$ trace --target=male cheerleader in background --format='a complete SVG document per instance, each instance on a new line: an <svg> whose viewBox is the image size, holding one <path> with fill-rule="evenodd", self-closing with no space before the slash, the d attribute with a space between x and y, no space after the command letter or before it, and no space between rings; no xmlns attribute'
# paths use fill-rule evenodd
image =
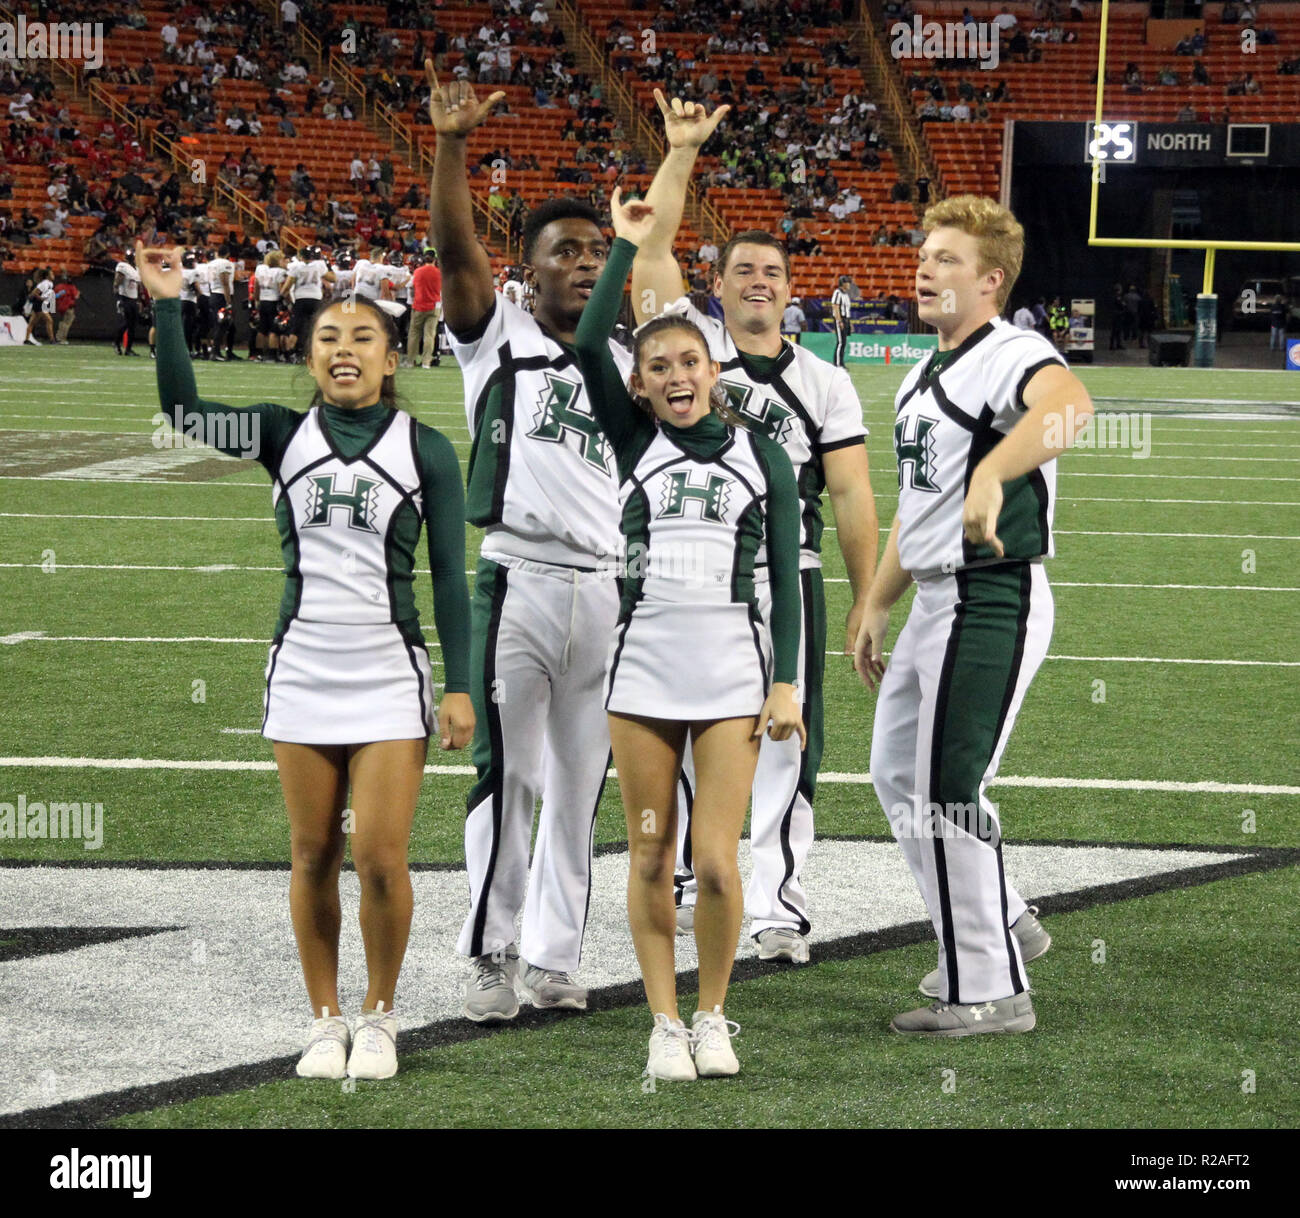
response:
<svg viewBox="0 0 1300 1218"><path fill-rule="evenodd" d="M733 234L719 257L713 286L723 305L723 322L705 316L681 298L681 273L672 251L695 157L729 107L722 106L706 119L702 105L674 99L671 105L656 91L670 149L645 198L655 213L655 227L638 249L632 273L632 296L642 324L666 308L683 311L707 336L732 407L751 428L780 442L795 471L802 504L800 575L802 614L799 679L803 694L807 747L802 753L796 741L763 740L754 782L750 833L753 871L745 903L761 959L807 963L811 922L799 874L813 839L813 801L823 742L822 694L826 624L820 553L822 491L829 491L853 597L842 650L849 655L875 566L878 541L877 517L870 482L861 404L847 374L783 338L780 324L790 300L789 260L780 241L767 232L751 231ZM684 932L692 926L696 887L690 864L689 822L691 795L688 776L681 789L678 822L679 928ZM766 620L772 609L765 563L756 570L760 608Z"/></svg>
<svg viewBox="0 0 1300 1218"><path fill-rule="evenodd" d="M879 797L929 910L939 943L939 969L920 984L938 1002L894 1017L890 1027L902 1034L940 1036L1025 1032L1036 1026L1024 964L1047 949L1051 939L1004 876L998 808L986 797L1029 684L1047 652L1055 611L1042 560L1051 556L1056 460L1093 415L1088 393L1047 339L1000 319L1023 261L1024 230L1009 211L989 198L955 196L927 209L916 277L919 317L938 331L938 351L907 374L897 394L894 436L900 483L899 507L868 599L855 648L855 666L866 684L880 683L869 768ZM885 669L881 656L891 607L914 581L917 595Z"/></svg>
<svg viewBox="0 0 1300 1218"><path fill-rule="evenodd" d="M490 261L475 235L465 142L505 94L497 92L480 102L466 81L439 87L432 62L426 61L437 146L431 189L431 231L442 264L444 316L462 373L473 445L468 466L468 520L485 529L472 606L471 690L479 720L473 749L478 778L468 797L464 844L471 904L457 950L475 961L466 992L465 1015L476 1021L513 1019L522 993L536 1006L586 1009L587 991L576 980L590 897L594 827L609 755L608 723L602 702L606 652L616 621L620 513L613 453L594 420L572 346L575 330L608 254L598 214L579 199L551 199L532 211L523 231L524 262L537 285L537 310L532 316L494 291ZM538 795L542 806L530 875L529 844ZM625 377L631 362L627 351L609 344ZM523 905L522 935L515 946L515 918Z"/></svg>

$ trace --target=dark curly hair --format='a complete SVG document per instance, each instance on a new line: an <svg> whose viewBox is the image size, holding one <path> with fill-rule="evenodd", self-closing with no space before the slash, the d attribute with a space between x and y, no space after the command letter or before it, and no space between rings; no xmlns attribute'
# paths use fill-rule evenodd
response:
<svg viewBox="0 0 1300 1218"><path fill-rule="evenodd" d="M538 238L547 225L559 220L574 218L589 221L599 229L603 229L603 217L588 203L571 195L547 199L529 212L522 229L522 262L531 263Z"/></svg>

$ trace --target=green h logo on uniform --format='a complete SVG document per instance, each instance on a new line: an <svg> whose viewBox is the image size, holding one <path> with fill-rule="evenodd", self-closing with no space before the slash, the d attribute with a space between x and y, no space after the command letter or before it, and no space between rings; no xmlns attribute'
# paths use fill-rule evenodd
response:
<svg viewBox="0 0 1300 1218"><path fill-rule="evenodd" d="M759 402L755 400L755 386L736 383L722 380L731 408L745 418L753 422L761 433L780 442L784 441L789 421L795 412L772 397L765 397Z"/></svg>
<svg viewBox="0 0 1300 1218"><path fill-rule="evenodd" d="M730 485L730 479L710 473L704 486L694 486L690 484L688 473L683 471L670 472L661 508L657 518L684 517L687 502L697 502L700 506L700 519L722 524Z"/></svg>
<svg viewBox="0 0 1300 1218"><path fill-rule="evenodd" d="M336 508L346 508L349 512L348 528L371 533L378 533L373 523L376 513L379 481L356 476L351 493L334 492L335 474L308 475L311 486L308 498L306 517L301 527L321 527L330 525L331 511Z"/></svg>
<svg viewBox="0 0 1300 1218"><path fill-rule="evenodd" d="M545 372L546 389L540 404L540 412L534 429L528 433L529 437L553 443L563 443L566 433L574 433L579 439L582 459L608 474L608 444L593 416L574 408L573 403L581 388L580 384Z"/></svg>
<svg viewBox="0 0 1300 1218"><path fill-rule="evenodd" d="M934 480L932 442L929 434L937 424L937 420L918 415L897 421L894 430L894 438L897 460L900 492L906 486L919 491L936 492L940 489ZM912 434L908 437L909 423Z"/></svg>

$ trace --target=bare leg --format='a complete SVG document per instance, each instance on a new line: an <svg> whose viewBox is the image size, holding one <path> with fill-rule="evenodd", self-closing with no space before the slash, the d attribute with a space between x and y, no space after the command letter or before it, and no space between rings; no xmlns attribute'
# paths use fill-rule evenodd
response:
<svg viewBox="0 0 1300 1218"><path fill-rule="evenodd" d="M675 983L675 910L672 884L676 849L676 785L685 739L685 725L671 721L644 719L610 713L609 718L611 742L627 819L629 855L628 916L651 1014L663 1013L675 1021L678 1017Z"/></svg>
<svg viewBox="0 0 1300 1218"><path fill-rule="evenodd" d="M696 791L692 817L692 861L698 889L694 927L699 959L699 1010L709 1011L724 1004L743 914L743 894L738 863L738 846L758 757L759 740L751 739L755 718L732 718L692 725L692 748L696 777Z"/></svg>
<svg viewBox="0 0 1300 1218"><path fill-rule="evenodd" d="M274 741L274 750L290 824L291 844L290 910L309 998L315 1017L325 1008L332 1015L340 1014L337 987L339 937L341 916L337 882L344 851L342 812L346 805L347 785L346 749L342 746L315 746Z"/></svg>
<svg viewBox="0 0 1300 1218"><path fill-rule="evenodd" d="M387 1011L393 1009L396 984L407 945L413 910L413 895L408 866L408 844L427 752L427 738L373 742L354 749L349 759L354 817L351 851L361 884L360 921L367 962L368 987L363 1010L374 1010L380 1000Z"/></svg>

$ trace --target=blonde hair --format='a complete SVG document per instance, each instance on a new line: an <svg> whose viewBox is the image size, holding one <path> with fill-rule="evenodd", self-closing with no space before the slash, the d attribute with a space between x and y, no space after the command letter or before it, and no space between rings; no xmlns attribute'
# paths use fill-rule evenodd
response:
<svg viewBox="0 0 1300 1218"><path fill-rule="evenodd" d="M925 212L921 227L927 236L939 227L953 227L976 238L979 261L978 271L982 275L994 269L1002 269L1004 278L995 298L1000 312L1004 309L1022 267L1024 252L1024 230L1011 211L990 198L968 194L950 197L932 205Z"/></svg>
<svg viewBox="0 0 1300 1218"><path fill-rule="evenodd" d="M284 255L279 249L268 251L264 260L266 264L271 267L276 268L283 266L284 262Z"/></svg>

